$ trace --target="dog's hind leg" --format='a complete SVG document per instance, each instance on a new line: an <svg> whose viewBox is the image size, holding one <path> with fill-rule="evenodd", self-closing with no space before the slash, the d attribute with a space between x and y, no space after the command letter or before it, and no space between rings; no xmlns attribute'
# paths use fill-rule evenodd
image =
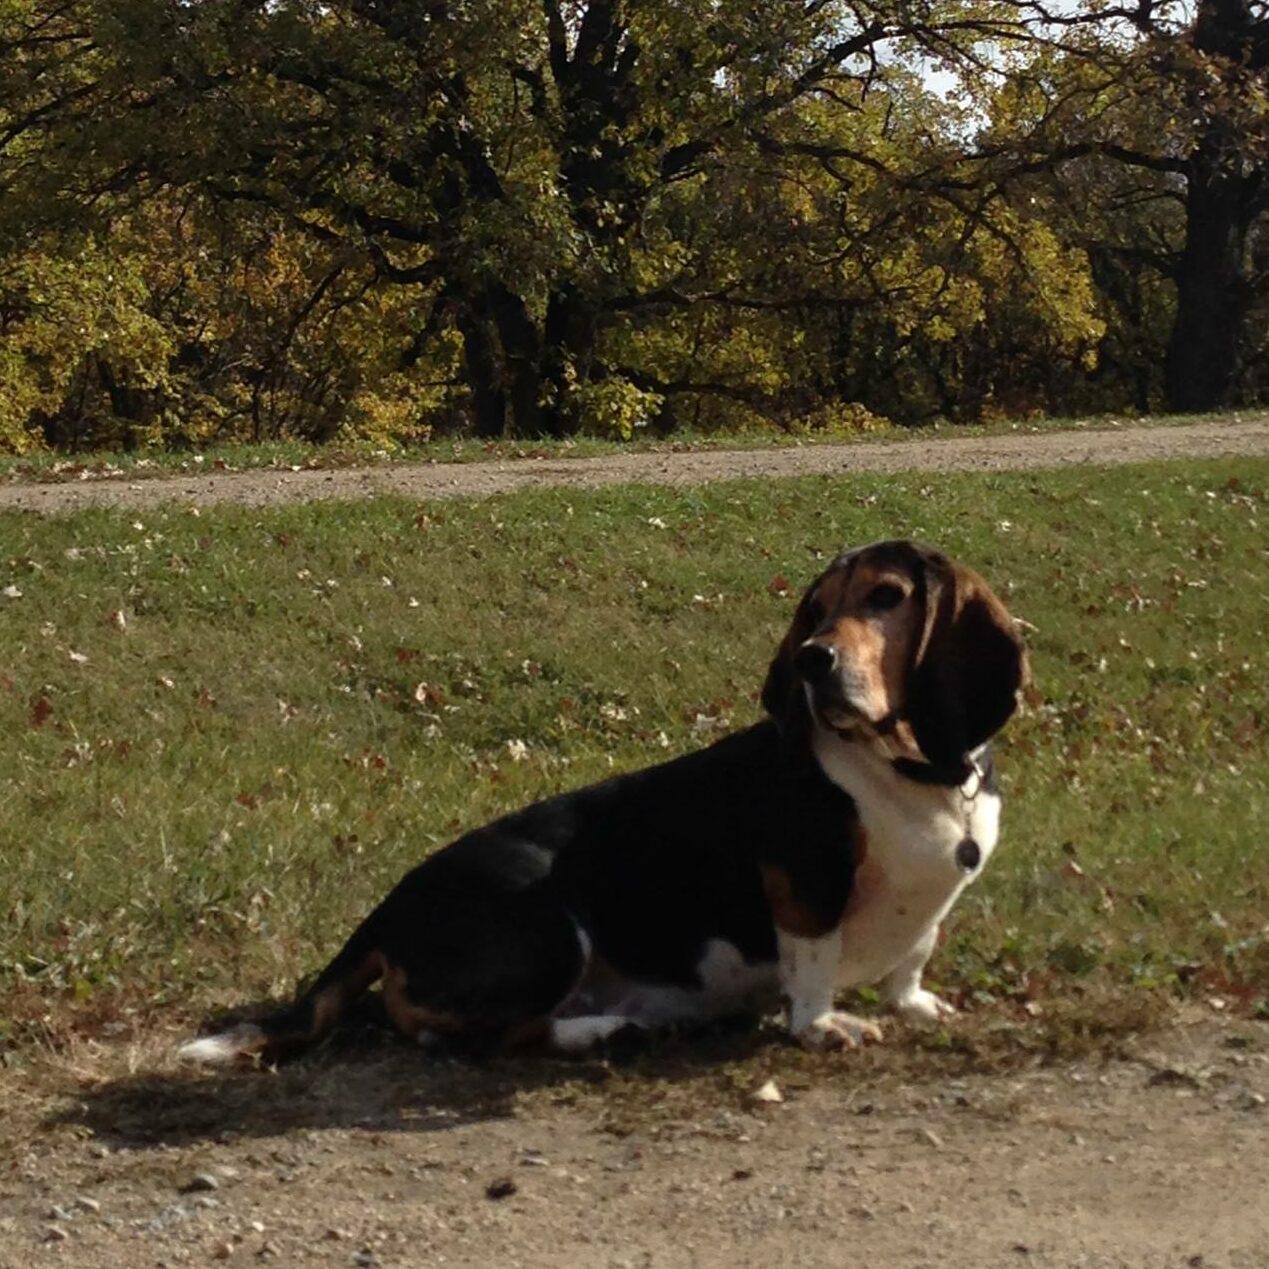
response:
<svg viewBox="0 0 1269 1269"><path fill-rule="evenodd" d="M379 928L379 944L384 956L383 1002L399 1031L427 1045L435 1037L488 1052L550 1043L554 1016L582 980L589 961L590 943L569 911L548 886L517 884L467 875L460 886L420 888L409 896L409 903L388 907Z"/></svg>
<svg viewBox="0 0 1269 1269"><path fill-rule="evenodd" d="M240 1023L219 1033L194 1039L178 1047L177 1056L182 1060L209 1065L230 1065L250 1059L272 1062L312 1044L331 1030L349 1007L381 976L385 968L368 920L363 923L305 993L294 1004L254 1022Z"/></svg>

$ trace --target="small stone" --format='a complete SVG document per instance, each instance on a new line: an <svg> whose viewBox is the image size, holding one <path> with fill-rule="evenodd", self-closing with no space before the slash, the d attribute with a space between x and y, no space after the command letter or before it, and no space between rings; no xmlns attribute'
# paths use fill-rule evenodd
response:
<svg viewBox="0 0 1269 1269"><path fill-rule="evenodd" d="M195 1207L205 1210L210 1210L220 1207L220 1201L209 1195L200 1195L193 1200Z"/></svg>
<svg viewBox="0 0 1269 1269"><path fill-rule="evenodd" d="M753 1171L748 1168L735 1168L730 1176L733 1181L738 1181L750 1179L753 1175Z"/></svg>
<svg viewBox="0 0 1269 1269"><path fill-rule="evenodd" d="M373 1250L366 1248L355 1254L353 1258L354 1263L362 1269L372 1269L378 1262Z"/></svg>
<svg viewBox="0 0 1269 1269"><path fill-rule="evenodd" d="M75 1205L82 1210L91 1213L95 1214L100 1212L101 1206L100 1202L93 1198L81 1195L76 1197L75 1201Z"/></svg>
<svg viewBox="0 0 1269 1269"><path fill-rule="evenodd" d="M1027 1244L1019 1242L1014 1244L1013 1243L1011 1250L1020 1255L1029 1255L1031 1249Z"/></svg>
<svg viewBox="0 0 1269 1269"><path fill-rule="evenodd" d="M331 1227L326 1230L323 1236L327 1241L340 1241L345 1240L350 1237L349 1231L336 1227Z"/></svg>
<svg viewBox="0 0 1269 1269"><path fill-rule="evenodd" d="M74 1219L74 1213L59 1205L53 1205L48 1212L46 1219L53 1221L68 1221Z"/></svg>
<svg viewBox="0 0 1269 1269"><path fill-rule="evenodd" d="M202 1172L194 1175L180 1188L180 1193L194 1193L214 1191L220 1188L220 1182L216 1176L208 1172Z"/></svg>
<svg viewBox="0 0 1269 1269"><path fill-rule="evenodd" d="M231 1257L234 1251L234 1246L230 1241L226 1240L217 1243L213 1249L212 1254L213 1258L219 1260L225 1260Z"/></svg>
<svg viewBox="0 0 1269 1269"><path fill-rule="evenodd" d="M928 1128L922 1128L917 1131L917 1135L918 1139L937 1149L943 1147L943 1140L932 1130Z"/></svg>
<svg viewBox="0 0 1269 1269"><path fill-rule="evenodd" d="M784 1103L785 1098L773 1079L769 1079L751 1094L752 1100L759 1103L774 1104Z"/></svg>
<svg viewBox="0 0 1269 1269"><path fill-rule="evenodd" d="M1258 1110L1266 1105L1266 1097L1258 1092L1248 1092L1239 1100L1238 1105L1240 1109L1250 1111Z"/></svg>
<svg viewBox="0 0 1269 1269"><path fill-rule="evenodd" d="M500 1200L515 1194L519 1190L516 1182L509 1176L494 1178L486 1185L486 1196L492 1200Z"/></svg>
<svg viewBox="0 0 1269 1269"><path fill-rule="evenodd" d="M1147 1081L1147 1087L1163 1087L1167 1086L1197 1089L1201 1087L1200 1078L1193 1072L1177 1067L1164 1067L1155 1071Z"/></svg>
<svg viewBox="0 0 1269 1269"><path fill-rule="evenodd" d="M51 1225L46 1229L44 1240L47 1242L62 1242L67 1240L69 1236L66 1230L57 1225Z"/></svg>

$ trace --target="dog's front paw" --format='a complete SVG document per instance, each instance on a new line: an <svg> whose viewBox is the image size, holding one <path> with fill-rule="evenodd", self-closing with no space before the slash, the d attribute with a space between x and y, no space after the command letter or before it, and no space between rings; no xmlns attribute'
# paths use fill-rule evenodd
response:
<svg viewBox="0 0 1269 1269"><path fill-rule="evenodd" d="M955 1015L958 1011L953 1006L932 992L922 989L918 989L894 1001L895 1012L906 1022L912 1025L930 1027Z"/></svg>
<svg viewBox="0 0 1269 1269"><path fill-rule="evenodd" d="M881 1029L875 1023L844 1012L830 1011L817 1016L795 1033L795 1039L805 1048L815 1051L850 1050L858 1048L867 1041L880 1041L882 1037Z"/></svg>

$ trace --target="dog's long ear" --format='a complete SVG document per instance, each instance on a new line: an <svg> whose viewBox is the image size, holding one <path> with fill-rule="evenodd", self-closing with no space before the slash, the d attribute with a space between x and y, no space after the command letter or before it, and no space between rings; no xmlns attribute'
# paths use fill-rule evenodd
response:
<svg viewBox="0 0 1269 1269"><path fill-rule="evenodd" d="M814 633L816 622L814 594L821 578L816 578L802 596L791 623L771 661L760 697L764 709L780 726L787 741L809 729L810 716L801 679L794 667L794 657L799 647Z"/></svg>
<svg viewBox="0 0 1269 1269"><path fill-rule="evenodd" d="M1004 725L1017 707L1017 695L1027 676L1026 654L1011 617L980 576L932 551L924 560L925 622L909 681L906 714L922 753L931 765L955 767Z"/></svg>

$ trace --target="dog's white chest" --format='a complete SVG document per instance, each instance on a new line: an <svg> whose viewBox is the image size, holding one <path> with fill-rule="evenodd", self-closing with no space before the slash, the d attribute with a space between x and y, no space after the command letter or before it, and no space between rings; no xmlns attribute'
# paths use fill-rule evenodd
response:
<svg viewBox="0 0 1269 1269"><path fill-rule="evenodd" d="M866 847L842 924L843 952L842 987L863 986L882 980L932 935L966 884L980 873L997 842L1000 798L982 789L970 800L960 790L920 784L897 774L888 761L862 745L846 745L830 734L816 734L816 754L826 775L854 799L866 837ZM971 869L957 850L966 839L972 840L980 857Z"/></svg>

